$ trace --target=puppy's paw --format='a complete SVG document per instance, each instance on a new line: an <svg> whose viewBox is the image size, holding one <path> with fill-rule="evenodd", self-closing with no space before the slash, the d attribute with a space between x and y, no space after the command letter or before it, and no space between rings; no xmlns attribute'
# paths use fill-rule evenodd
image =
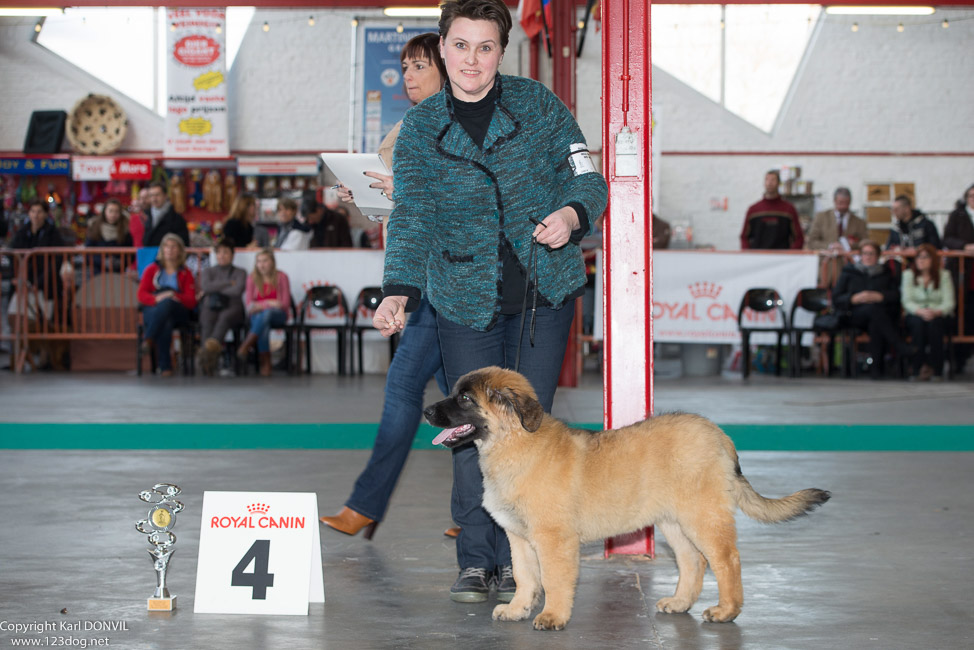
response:
<svg viewBox="0 0 974 650"><path fill-rule="evenodd" d="M562 630L567 624L569 617L557 615L551 612L543 611L533 620L533 625L536 630Z"/></svg>
<svg viewBox="0 0 974 650"><path fill-rule="evenodd" d="M724 623L733 621L739 614L741 610L740 607L724 606L720 605L706 609L703 613L703 619L709 622Z"/></svg>
<svg viewBox="0 0 974 650"><path fill-rule="evenodd" d="M684 613L689 610L693 603L685 599L679 599L675 597L666 597L657 601L656 605L657 611L665 613Z"/></svg>
<svg viewBox="0 0 974 650"><path fill-rule="evenodd" d="M526 619L530 614L530 609L523 607L516 607L511 604L500 604L495 607L492 614L493 620L512 621L518 621Z"/></svg>

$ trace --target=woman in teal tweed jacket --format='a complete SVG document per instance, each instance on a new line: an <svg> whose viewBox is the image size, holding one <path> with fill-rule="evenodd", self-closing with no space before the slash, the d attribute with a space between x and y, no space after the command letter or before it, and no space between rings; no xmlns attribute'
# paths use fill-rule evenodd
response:
<svg viewBox="0 0 974 650"><path fill-rule="evenodd" d="M578 242L606 207L607 183L591 164L583 136L566 106L539 82L497 74L513 21L503 0L448 0L441 5L440 48L449 80L444 90L409 110L404 119L393 155L395 209L390 217L383 287L386 296L376 312L374 324L385 336L401 329L405 309L413 308L425 294L437 312L437 327L447 384L453 387L463 374L485 366L516 367L531 382L544 409L550 411L574 312L572 299L582 293L586 276ZM452 452L454 479L450 513L462 530L457 539L458 576L450 591L451 600L468 603L486 601L494 580L496 599L509 603L515 591L509 537L482 507L483 489L476 447L454 429ZM530 325L522 328L525 297L531 293Z"/></svg>
<svg viewBox="0 0 974 650"><path fill-rule="evenodd" d="M524 78L498 75L496 107L482 147L478 147L453 116L451 97L446 89L410 110L406 116L394 152L395 209L390 219L383 285L386 295L409 296L408 311L425 291L436 311L452 321L482 331L492 327L500 310L500 260L505 239L510 242L522 268L527 268L532 234L537 227L530 219L542 220L557 209L576 203L583 206L591 223L605 210L608 187L599 172L575 175L568 161L570 144L586 142L569 109L541 83ZM553 250L538 246L538 292L555 308L563 306L565 299L585 283L585 270L578 242L587 230L578 230L567 245Z"/></svg>

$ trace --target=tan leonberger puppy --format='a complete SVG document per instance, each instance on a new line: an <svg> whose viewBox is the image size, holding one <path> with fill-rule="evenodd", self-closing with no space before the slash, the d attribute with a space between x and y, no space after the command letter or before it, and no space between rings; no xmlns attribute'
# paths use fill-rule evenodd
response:
<svg viewBox="0 0 974 650"><path fill-rule="evenodd" d="M708 562L718 583L719 603L703 611L705 621L730 622L739 615L743 601L740 561L736 544L735 510L739 508L749 517L767 523L783 522L803 515L830 498L830 492L809 488L780 499L768 499L757 493L743 476L733 442L712 421L690 414L661 415L620 429L597 432L571 428L543 411L529 382L520 374L492 366L463 375L448 398L425 409L426 419L434 426L447 428L433 440L450 448L473 441L477 445L484 482L484 506L510 538L516 592L510 603L496 606L492 618L513 621L526 619L545 593L544 608L534 620L535 629L563 629L571 617L577 579L581 544L635 531L653 524L658 526L675 554L680 578L674 595L656 602L658 612L685 613L700 595Z"/></svg>

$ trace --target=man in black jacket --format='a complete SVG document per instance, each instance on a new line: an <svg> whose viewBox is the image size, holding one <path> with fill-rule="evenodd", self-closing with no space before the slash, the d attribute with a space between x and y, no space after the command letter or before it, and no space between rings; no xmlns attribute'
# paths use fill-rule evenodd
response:
<svg viewBox="0 0 974 650"><path fill-rule="evenodd" d="M184 218L174 210L168 198L165 184L160 181L152 181L149 186L149 200L148 221L146 225L142 243L143 247L158 247L166 234L171 233L175 234L181 238L187 247L189 243L188 229Z"/></svg>
<svg viewBox="0 0 974 650"><path fill-rule="evenodd" d="M974 184L966 189L963 201L959 201L949 216L944 229L944 247L953 250L963 250L969 255L974 254ZM948 267L954 275L954 281L959 295L963 292L964 310L964 334L974 334L974 263L969 256L964 262L964 270L963 287L959 281L959 259L953 258L948 263ZM967 344L954 345L955 353L956 373L963 372L964 366L974 351L974 346Z"/></svg>
<svg viewBox="0 0 974 650"><path fill-rule="evenodd" d="M914 249L924 243L929 243L939 250L942 246L940 238L934 223L927 218L922 212L913 208L910 198L905 195L899 195L894 201L892 211L897 220L892 229L885 247L887 250L899 248L906 249Z"/></svg>

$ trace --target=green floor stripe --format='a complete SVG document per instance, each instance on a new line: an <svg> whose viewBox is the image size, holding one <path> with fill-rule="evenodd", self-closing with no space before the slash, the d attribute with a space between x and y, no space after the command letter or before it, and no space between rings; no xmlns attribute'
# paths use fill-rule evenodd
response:
<svg viewBox="0 0 974 650"><path fill-rule="evenodd" d="M0 449L370 449L378 428L375 423L277 424L171 424L137 423L75 424L0 423ZM740 450L823 451L974 451L974 425L749 425L721 425ZM423 423L413 443L413 449L432 449L431 441L439 430ZM580 424L584 428L599 429L597 424Z"/></svg>

